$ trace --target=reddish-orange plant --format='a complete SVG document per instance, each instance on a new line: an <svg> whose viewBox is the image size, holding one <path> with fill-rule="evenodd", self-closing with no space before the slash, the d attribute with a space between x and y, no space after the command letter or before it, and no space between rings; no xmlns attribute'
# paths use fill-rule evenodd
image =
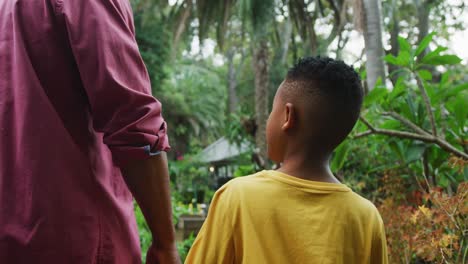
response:
<svg viewBox="0 0 468 264"><path fill-rule="evenodd" d="M389 180L393 175L387 175L384 179L387 187L384 192L388 194L379 207L386 226L390 263L414 263L418 259L431 263L467 263L468 247L467 243L468 227L468 182L460 183L455 194L449 195L439 188L428 188L424 190L421 198L403 198L399 192L402 186L400 181ZM421 204L413 204L408 201L417 201L421 200ZM420 192L413 192L414 195Z"/></svg>

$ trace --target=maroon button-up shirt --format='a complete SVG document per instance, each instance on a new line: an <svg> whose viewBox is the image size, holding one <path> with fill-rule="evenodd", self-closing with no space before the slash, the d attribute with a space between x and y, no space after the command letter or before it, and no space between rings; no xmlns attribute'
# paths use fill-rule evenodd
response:
<svg viewBox="0 0 468 264"><path fill-rule="evenodd" d="M144 159L157 151L169 149L160 103L150 95L150 82L135 40L131 8L128 0L0 0L0 263L51 263L141 263L138 235L133 213L132 197L124 182L119 168L133 159Z"/></svg>

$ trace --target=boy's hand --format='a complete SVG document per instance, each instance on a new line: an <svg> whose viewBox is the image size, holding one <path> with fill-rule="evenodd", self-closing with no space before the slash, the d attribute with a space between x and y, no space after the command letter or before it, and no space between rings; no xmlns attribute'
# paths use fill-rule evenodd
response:
<svg viewBox="0 0 468 264"><path fill-rule="evenodd" d="M174 244L172 247L165 249L159 249L154 246L154 244L152 244L148 250L147 254L146 263L147 264L181 264L180 258L179 258L176 246Z"/></svg>

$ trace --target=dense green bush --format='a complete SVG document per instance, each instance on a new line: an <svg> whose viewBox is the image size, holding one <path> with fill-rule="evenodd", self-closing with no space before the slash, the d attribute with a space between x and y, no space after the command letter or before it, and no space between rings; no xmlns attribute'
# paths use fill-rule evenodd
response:
<svg viewBox="0 0 468 264"><path fill-rule="evenodd" d="M397 57L389 55L385 58L388 62L396 65L400 68L391 74L398 75L398 79L391 90L382 82L366 96L361 120L355 128L355 133L336 150L332 168L348 180L360 182L365 181L367 186L377 187L374 175L381 175L387 170L402 170L402 177L420 177L413 180L422 180L426 177L430 184L453 190L460 182L468 180L468 171L465 167L461 173L451 165L451 157L466 160L467 141L466 137L468 113L468 84L461 75L453 74L454 69L460 66L461 61L457 56L440 54L447 48L438 47L419 59L418 57L429 44L434 35L430 34L417 46L413 47L402 38L399 39L401 50ZM440 73L440 80L432 77Z"/></svg>
<svg viewBox="0 0 468 264"><path fill-rule="evenodd" d="M144 219L144 217L139 207L135 203L135 214L137 222L140 238L140 244L142 252L142 256L143 262L146 258L147 251L151 244L152 240L152 236L150 231ZM177 249L182 261L184 261L193 242L195 238L192 234L190 237L183 241L177 242ZM189 210L188 207L181 209L177 201L173 201L173 209L174 223L177 223L178 218L181 214L188 213L194 211Z"/></svg>
<svg viewBox="0 0 468 264"><path fill-rule="evenodd" d="M387 55L385 60L399 68L391 74L399 76L391 90L382 82L366 96L362 116L353 134L336 150L332 164L334 171L356 191L371 199L377 204L385 222L391 263L415 263L423 260L427 263L466 263L468 251L466 232L468 205L467 199L468 163L467 155L468 85L464 75L459 73L461 60L457 56L441 54L448 49L439 46L422 57L422 51L428 47L434 35L430 34L419 45L411 46L404 38L399 38L401 49L397 56Z"/></svg>

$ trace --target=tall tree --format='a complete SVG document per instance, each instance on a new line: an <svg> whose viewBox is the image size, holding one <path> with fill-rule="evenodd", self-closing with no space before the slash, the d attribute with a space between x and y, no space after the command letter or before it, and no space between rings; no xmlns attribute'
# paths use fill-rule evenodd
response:
<svg viewBox="0 0 468 264"><path fill-rule="evenodd" d="M399 13L400 13L398 2L398 0L390 0L389 11L388 17L390 18L389 28L390 34L390 46L391 44L390 54L396 57L398 54L400 48L399 45L398 38L400 34L400 17ZM390 73L395 73L399 68L397 65L389 64L388 67ZM394 74L389 76L393 84L395 84L400 74Z"/></svg>
<svg viewBox="0 0 468 264"><path fill-rule="evenodd" d="M385 66L383 58L385 54L384 51L382 33L383 29L382 22L381 5L380 0L355 0L355 5L354 9L357 20L357 27L362 30L364 34L366 57L366 68L367 76L366 78L367 86L369 90L373 89L379 77L383 82L385 79Z"/></svg>
<svg viewBox="0 0 468 264"><path fill-rule="evenodd" d="M348 20L347 18L348 0L322 0L318 1L300 0L282 0L288 7L291 18L298 33L301 37L307 47L306 52L307 55L322 55L326 54L331 43L338 37L340 37ZM321 19L326 20L333 25L329 34L325 36L321 35L316 32L315 25Z"/></svg>
<svg viewBox="0 0 468 264"><path fill-rule="evenodd" d="M253 60L252 64L255 78L255 116L257 128L256 131L256 144L258 149L259 165L265 166L267 158L266 135L265 136L266 122L268 115L268 101L269 73L268 69L269 59L269 53L268 39L274 17L275 0L228 0L224 1L206 0L197 0L196 4L199 26L199 31L200 39L204 39L212 26L216 27L216 34L218 43L222 50L225 40L225 33L227 30L229 20L233 18L233 10L239 10L242 27L249 35L252 40L251 51Z"/></svg>
<svg viewBox="0 0 468 264"><path fill-rule="evenodd" d="M417 42L420 43L423 39L423 38L429 34L429 30L430 24L429 17L431 10L434 6L437 1L433 0L414 0L414 4L415 4L417 10L418 20L417 29L418 27L418 37ZM421 53L421 56L423 56L427 53L428 49L427 49Z"/></svg>
<svg viewBox="0 0 468 264"><path fill-rule="evenodd" d="M228 113L232 114L239 110L238 83L238 79L246 58L246 54L249 46L249 39L242 35L242 29L240 23L235 23L239 21L234 21L234 23L230 23L229 28L226 34L226 38L230 40L224 45L225 51L224 58L225 56L227 67L228 106Z"/></svg>
<svg viewBox="0 0 468 264"><path fill-rule="evenodd" d="M234 60L235 54L235 49L232 47L227 50L225 57L226 57L227 62L228 66L228 109L230 114L231 114L235 112L238 106L238 98L236 90L237 82L237 73Z"/></svg>
<svg viewBox="0 0 468 264"><path fill-rule="evenodd" d="M269 96L268 92L269 80L269 70L268 66L269 54L268 44L266 40L260 40L258 44L254 48L253 66L255 73L255 113L257 128L255 137L256 145L258 149L259 160L260 166L264 166L267 159L266 127L266 123L268 116L268 100Z"/></svg>
<svg viewBox="0 0 468 264"><path fill-rule="evenodd" d="M253 68L255 75L255 117L257 126L255 142L258 149L259 165L265 167L267 159L266 126L266 122L268 118L269 98L268 90L269 86L269 52L268 39L271 27L274 17L274 12L275 0L244 0L240 2L241 4L241 11L243 20L250 24L249 32L253 40Z"/></svg>

